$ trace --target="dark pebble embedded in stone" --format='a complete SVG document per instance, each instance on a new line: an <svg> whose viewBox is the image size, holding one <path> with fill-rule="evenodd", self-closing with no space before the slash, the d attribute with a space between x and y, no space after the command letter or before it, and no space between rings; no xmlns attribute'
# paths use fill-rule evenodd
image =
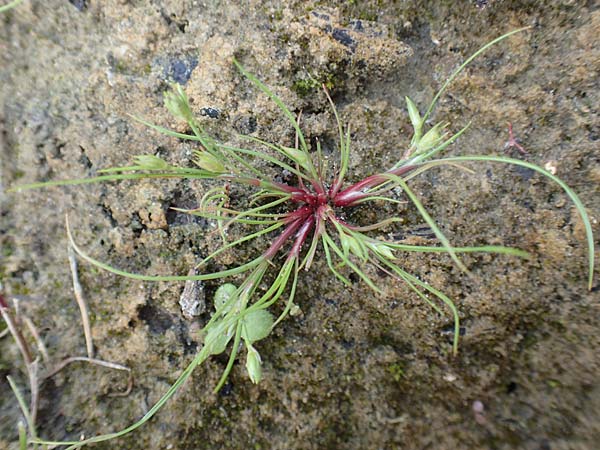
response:
<svg viewBox="0 0 600 450"><path fill-rule="evenodd" d="M353 51L356 50L357 44L355 40L350 36L347 30L339 28L335 28L332 33L332 37L343 45L347 47Z"/></svg>
<svg viewBox="0 0 600 450"><path fill-rule="evenodd" d="M243 134L248 135L254 133L257 129L257 121L256 117L252 116L242 116L235 119L234 126L237 131Z"/></svg>
<svg viewBox="0 0 600 450"><path fill-rule="evenodd" d="M70 2L75 8L81 12L82 12L87 9L88 4L87 0L69 0L69 4Z"/></svg>
<svg viewBox="0 0 600 450"><path fill-rule="evenodd" d="M164 79L184 85L189 80L193 71L198 64L198 57L191 55L183 55L181 56L158 57L155 63L162 67Z"/></svg>
<svg viewBox="0 0 600 450"><path fill-rule="evenodd" d="M217 109L210 107L205 107L200 110L200 115L215 119L219 117L220 113L221 112Z"/></svg>
<svg viewBox="0 0 600 450"><path fill-rule="evenodd" d="M364 31L364 28L361 20L352 20L354 21L350 21L350 25L355 31L362 32Z"/></svg>

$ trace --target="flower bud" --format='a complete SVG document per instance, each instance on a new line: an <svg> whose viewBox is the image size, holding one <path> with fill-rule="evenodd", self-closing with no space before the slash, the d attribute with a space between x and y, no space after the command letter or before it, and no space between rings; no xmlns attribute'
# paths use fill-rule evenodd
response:
<svg viewBox="0 0 600 450"><path fill-rule="evenodd" d="M299 166L308 171L310 170L310 163L308 155L304 151L294 148L281 146L281 148L289 158L296 162Z"/></svg>
<svg viewBox="0 0 600 450"><path fill-rule="evenodd" d="M211 154L205 151L194 151L195 159L192 161L199 167L210 172L217 173L221 173L225 172L225 167L220 160Z"/></svg>
<svg viewBox="0 0 600 450"><path fill-rule="evenodd" d="M250 380L255 384L259 383L262 377L262 361L260 355L255 348L250 345L247 348L247 354L246 367Z"/></svg>
<svg viewBox="0 0 600 450"><path fill-rule="evenodd" d="M138 155L135 159L136 164L138 165L141 170L165 170L170 167L168 163L159 157L152 155Z"/></svg>
<svg viewBox="0 0 600 450"><path fill-rule="evenodd" d="M369 245L369 246L373 251L387 259L391 260L395 260L395 256L393 252L393 249L384 243L378 242L372 242L367 244Z"/></svg>
<svg viewBox="0 0 600 450"><path fill-rule="evenodd" d="M193 114L191 110L187 96L181 85L175 83L171 86L172 90L163 92L165 106L174 117L181 119L187 122L193 121Z"/></svg>
<svg viewBox="0 0 600 450"><path fill-rule="evenodd" d="M344 254L347 258L350 252L365 262L368 256L361 245L355 237L344 233L340 233L339 236L342 247Z"/></svg>
<svg viewBox="0 0 600 450"><path fill-rule="evenodd" d="M439 145L443 140L446 135L442 132L446 129L446 124L438 123L429 130L417 143L417 153L422 153L431 150Z"/></svg>
<svg viewBox="0 0 600 450"><path fill-rule="evenodd" d="M419 113L418 109L414 103L409 97L405 97L406 102L410 120L413 127L414 133L413 140L416 141L420 140L422 129L423 121Z"/></svg>

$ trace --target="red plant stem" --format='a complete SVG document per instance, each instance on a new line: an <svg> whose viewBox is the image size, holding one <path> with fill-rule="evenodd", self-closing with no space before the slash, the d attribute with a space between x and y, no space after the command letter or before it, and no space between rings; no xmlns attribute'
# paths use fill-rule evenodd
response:
<svg viewBox="0 0 600 450"><path fill-rule="evenodd" d="M373 188L389 180L388 175L400 176L409 172L417 168L418 166L411 165L409 166L403 166L396 169L390 170L388 172L376 174L368 177L360 181L338 193L332 199L334 206L339 207L344 207L353 206L358 201L368 196L370 194L364 192L365 190Z"/></svg>
<svg viewBox="0 0 600 450"><path fill-rule="evenodd" d="M311 214L313 210L310 206L305 205L287 214L284 220L287 224L300 219L303 220L307 218Z"/></svg>
<svg viewBox="0 0 600 450"><path fill-rule="evenodd" d="M329 190L328 194L330 198L335 198L337 195L343 183L343 179L339 178L339 174L338 174L335 179Z"/></svg>
<svg viewBox="0 0 600 450"><path fill-rule="evenodd" d="M296 234L296 238L288 256L288 260L294 258L298 257L301 249L307 238L315 222L315 216L311 214L304 222Z"/></svg>
<svg viewBox="0 0 600 450"><path fill-rule="evenodd" d="M311 184L315 190L318 196L326 196L326 192L323 185L323 182L319 179L318 181L314 180L311 180Z"/></svg>
<svg viewBox="0 0 600 450"><path fill-rule="evenodd" d="M306 219L301 217L295 220L294 220L288 224L284 230L276 239L271 245L267 251L263 255L263 257L268 260L274 257L275 255L281 248L285 243L297 230L300 226Z"/></svg>

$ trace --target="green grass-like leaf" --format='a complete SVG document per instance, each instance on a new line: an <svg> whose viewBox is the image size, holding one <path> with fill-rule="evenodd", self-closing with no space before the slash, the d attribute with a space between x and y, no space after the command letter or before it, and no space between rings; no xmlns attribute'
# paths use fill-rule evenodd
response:
<svg viewBox="0 0 600 450"><path fill-rule="evenodd" d="M451 157L437 160L443 162L466 162L470 161L493 162L497 162L524 167L535 171L543 175L553 181L561 187L569 197L574 204L583 222L585 230L588 250L588 263L589 267L588 280L588 289L591 290L593 285L594 265L594 243L592 226L588 215L582 202L572 189L559 178L541 167L527 162L511 158L494 156L459 156L457 157Z"/></svg>
<svg viewBox="0 0 600 450"><path fill-rule="evenodd" d="M16 7L17 6L24 1L22 0L14 0L5 5L0 6L0 13L4 12Z"/></svg>
<svg viewBox="0 0 600 450"><path fill-rule="evenodd" d="M118 438L123 436L137 429L151 419L176 392L179 388L191 375L196 367L209 357L208 353L203 348L194 358L191 363L187 366L179 377L167 391L152 407L142 418L131 425L117 432L100 435L80 441L47 441L42 439L32 438L29 442L53 446L66 445L68 446L66 450L73 450L84 446L88 444L102 442Z"/></svg>

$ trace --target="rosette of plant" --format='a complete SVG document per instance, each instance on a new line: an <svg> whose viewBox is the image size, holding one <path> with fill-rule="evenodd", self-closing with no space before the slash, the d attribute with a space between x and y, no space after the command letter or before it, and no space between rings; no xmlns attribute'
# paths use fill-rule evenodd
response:
<svg viewBox="0 0 600 450"><path fill-rule="evenodd" d="M441 122L431 125L428 120L442 94L465 66L488 48L524 28L507 33L487 44L472 55L447 79L424 113L407 96L406 103L413 131L410 146L396 162L386 169L353 183L347 183L351 148L350 130L342 124L332 100L325 90L337 124L338 144L335 167L328 169L319 141L311 148L301 129L298 119L271 90L235 60L234 63L241 73L276 104L296 134L296 146L265 142L255 137L245 136L248 149L221 143L208 134L194 115L187 96L180 84L164 94L165 105L171 114L189 126L191 134L179 133L137 118L142 123L159 133L197 143L193 167L174 166L155 155L139 155L132 166L105 169L95 178L37 183L20 186L14 190L125 180L174 178L222 181L223 186L208 189L197 209L180 211L215 221L224 238L229 227L238 226L250 232L222 246L199 262L197 275L156 276L127 272L95 259L77 245L67 220L68 238L80 257L97 267L124 277L148 281L218 280L220 284L214 299L214 312L202 331L203 347L171 387L141 419L121 431L74 442L52 442L31 438L32 443L54 445L69 445L69 449L122 436L138 428L152 417L189 377L196 367L212 355L230 352L228 362L215 391L223 386L241 350L245 351L246 367L251 382L258 383L262 375L262 363L257 343L266 337L293 309L300 271L310 269L317 254L324 256L332 276L349 285L349 274L354 273L376 293L381 289L364 268L369 264L405 283L438 314L448 314L453 322L452 352L457 353L459 337L459 313L453 301L440 290L402 268L398 255L403 252L446 252L463 271L467 270L458 256L463 253L480 252L503 254L509 257L529 257L526 252L519 249L494 245L454 247L410 187L412 179L433 168L483 162L515 165L535 171L560 186L573 203L584 225L589 256L589 285L591 289L594 263L592 228L583 204L578 197L564 182L543 168L524 161L501 156L458 156L439 158L440 154L467 130L468 125L451 135L448 123ZM385 240L373 236L372 232L400 221L400 217L390 217L376 223L348 223L344 211L371 202L399 202L398 193L413 205L438 240L439 245L421 246ZM234 268L210 273L202 273L208 262L223 252L253 240L264 240L268 244L259 256ZM229 184L238 184L255 190L249 209L237 208L227 189ZM261 170L258 162L275 167L296 182L277 181ZM269 309L280 300L284 303L277 318ZM237 286L224 280L233 276L243 279ZM268 280L268 288L261 287Z"/></svg>

